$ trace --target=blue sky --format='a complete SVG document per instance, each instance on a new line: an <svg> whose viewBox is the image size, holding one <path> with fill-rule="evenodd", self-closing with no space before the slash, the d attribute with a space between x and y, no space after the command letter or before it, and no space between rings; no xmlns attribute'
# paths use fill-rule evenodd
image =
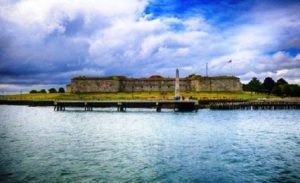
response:
<svg viewBox="0 0 300 183"><path fill-rule="evenodd" d="M283 77L291 83L300 83L300 1L294 0L277 1L273 0L226 0L222 1L202 0L78 0L71 1L61 0L2 0L0 6L0 91L5 92L65 86L72 77L80 75L93 76L126 75L133 77L145 77L156 74L173 77L175 73L175 69L179 67L181 76L186 76L193 73L205 75L205 64L209 63L209 75L236 75L245 83L253 77L263 78L270 76L276 79ZM228 60L233 60L229 65Z"/></svg>

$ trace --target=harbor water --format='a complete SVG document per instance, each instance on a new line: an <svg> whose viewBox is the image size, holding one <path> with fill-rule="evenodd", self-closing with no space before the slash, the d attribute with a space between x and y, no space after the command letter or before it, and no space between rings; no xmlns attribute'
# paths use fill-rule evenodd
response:
<svg viewBox="0 0 300 183"><path fill-rule="evenodd" d="M124 112L118 112L114 109L86 112L79 110L53 111L52 107L2 106L0 108L0 182L226 182L300 182L300 110L228 110L224 111L203 109L196 112L182 113L165 110L159 113L154 110L128 110Z"/></svg>

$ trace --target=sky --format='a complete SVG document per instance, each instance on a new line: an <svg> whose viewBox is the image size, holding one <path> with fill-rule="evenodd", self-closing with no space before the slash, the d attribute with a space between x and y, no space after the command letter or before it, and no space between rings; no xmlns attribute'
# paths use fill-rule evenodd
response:
<svg viewBox="0 0 300 183"><path fill-rule="evenodd" d="M179 68L181 78L196 73L204 76L207 62L209 75L233 75L239 77L244 84L253 77L257 77L262 80L266 77L271 77L276 80L283 77L290 83L300 84L300 0L225 0L221 1L207 0L42 0L0 0L0 92L16 92L36 89L66 86L74 76L99 76L126 75L130 77L147 77L153 75L160 75L168 77L174 77L176 68Z"/></svg>

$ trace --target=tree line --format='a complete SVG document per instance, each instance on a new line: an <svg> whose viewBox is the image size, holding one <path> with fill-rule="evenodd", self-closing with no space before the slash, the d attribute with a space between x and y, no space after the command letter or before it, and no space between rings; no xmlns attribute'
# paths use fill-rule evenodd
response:
<svg viewBox="0 0 300 183"><path fill-rule="evenodd" d="M296 84L290 84L285 80L282 78L278 79L276 82L270 77L266 77L262 83L259 79L258 80L255 76L249 83L245 84L243 84L243 89L244 91L248 91L255 92L272 94L273 95L285 97L285 96L298 97L300 96L300 86Z"/></svg>
<svg viewBox="0 0 300 183"><path fill-rule="evenodd" d="M30 93L32 94L37 93L65 93L65 89L61 87L61 89L60 87L57 91L55 88L52 88L48 89L48 92L44 89L38 90L40 91L36 90L31 90Z"/></svg>

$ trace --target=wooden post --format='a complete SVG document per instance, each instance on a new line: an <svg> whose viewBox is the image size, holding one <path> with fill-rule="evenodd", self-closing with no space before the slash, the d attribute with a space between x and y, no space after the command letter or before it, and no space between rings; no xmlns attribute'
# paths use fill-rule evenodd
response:
<svg viewBox="0 0 300 183"><path fill-rule="evenodd" d="M161 112L161 108L162 108L161 104L157 103L156 106L156 110L157 112Z"/></svg>

